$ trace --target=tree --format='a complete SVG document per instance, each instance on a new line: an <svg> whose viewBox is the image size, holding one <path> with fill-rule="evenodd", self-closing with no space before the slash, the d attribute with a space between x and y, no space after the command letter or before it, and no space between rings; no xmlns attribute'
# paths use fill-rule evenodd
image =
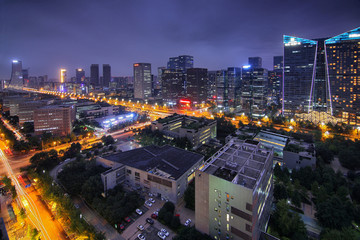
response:
<svg viewBox="0 0 360 240"><path fill-rule="evenodd" d="M355 240L359 239L357 237L356 231L350 228L346 228L342 230L330 229L326 230L325 233L322 234L321 239L324 240Z"/></svg>
<svg viewBox="0 0 360 240"><path fill-rule="evenodd" d="M273 215L274 220L273 227L277 233L281 236L286 237L292 239L307 239L305 224L297 213L289 211L290 210L289 206L286 201L287 200L281 200L276 204L276 208L275 211Z"/></svg>
<svg viewBox="0 0 360 240"><path fill-rule="evenodd" d="M193 227L185 227L187 228L182 228L178 233L173 239L174 240L187 240L191 239L202 240L211 240L212 238L207 235L203 234L198 231Z"/></svg>
<svg viewBox="0 0 360 240"><path fill-rule="evenodd" d="M185 207L191 209L191 210L195 210L195 180L190 183L185 191L184 195Z"/></svg>
<svg viewBox="0 0 360 240"><path fill-rule="evenodd" d="M106 135L108 136L103 136L101 139L105 146L106 144L106 146L114 143L115 143L115 141L111 135Z"/></svg>
<svg viewBox="0 0 360 240"><path fill-rule="evenodd" d="M88 178L82 186L81 193L81 194L87 202L92 202L95 197L98 197L98 194L99 196L102 191L103 193L104 187L101 178L102 177L98 174L99 175L92 176Z"/></svg>
<svg viewBox="0 0 360 240"><path fill-rule="evenodd" d="M345 227L349 227L353 218L353 208L351 204L347 201L342 201L338 196L334 195L329 198L323 202L321 202L316 205L317 211L315 215L319 221L320 224L324 227L340 230Z"/></svg>
<svg viewBox="0 0 360 240"><path fill-rule="evenodd" d="M179 216L173 216L171 222L171 227L175 229L176 229L181 225Z"/></svg>
<svg viewBox="0 0 360 240"><path fill-rule="evenodd" d="M276 183L274 187L274 191L273 195L276 200L278 201L283 199L287 199L288 197L287 190L284 184L280 183Z"/></svg>
<svg viewBox="0 0 360 240"><path fill-rule="evenodd" d="M173 214L174 214L175 206L172 202L169 201L165 203L162 208L163 208L167 211L165 212L169 212Z"/></svg>
<svg viewBox="0 0 360 240"><path fill-rule="evenodd" d="M25 122L23 125L23 126L21 130L22 132L26 134L29 133L33 133L34 131L34 123L32 122Z"/></svg>

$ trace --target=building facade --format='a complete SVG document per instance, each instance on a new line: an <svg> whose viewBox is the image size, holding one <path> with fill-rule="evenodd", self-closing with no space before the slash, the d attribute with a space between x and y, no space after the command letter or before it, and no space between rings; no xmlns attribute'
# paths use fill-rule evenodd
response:
<svg viewBox="0 0 360 240"><path fill-rule="evenodd" d="M199 104L205 102L207 99L207 89L208 77L208 73L206 68L189 68L188 70L187 68L186 85L186 89L187 97L191 99L192 102L196 104L197 103Z"/></svg>
<svg viewBox="0 0 360 240"><path fill-rule="evenodd" d="M99 65L97 64L91 64L90 69L90 84L94 86L98 86L99 84Z"/></svg>
<svg viewBox="0 0 360 240"><path fill-rule="evenodd" d="M182 56L168 58L170 59L169 60L167 66L168 69L173 69L180 70L185 74L187 70L187 69L195 67L194 66L194 61L193 56L185 55L180 55Z"/></svg>
<svg viewBox="0 0 360 240"><path fill-rule="evenodd" d="M203 165L205 159L202 155L167 145L161 147L155 146L149 146L115 154L102 157L98 157L97 162L106 167L113 167L111 169L102 174L103 183L105 192L110 189L121 183L126 185L131 188L136 189L142 189L146 192L148 192L159 198L164 198L176 204L183 195L188 185L195 178L195 171Z"/></svg>
<svg viewBox="0 0 360 240"><path fill-rule="evenodd" d="M259 239L261 232L265 230L265 227L269 217L272 200L273 180L272 159L273 155L272 151L267 151L261 148L261 144L252 140L245 140L231 139L228 143L221 148L218 152L214 154L201 170L197 170L195 176L195 225L196 229L211 236L213 239L228 239L255 240Z"/></svg>
<svg viewBox="0 0 360 240"><path fill-rule="evenodd" d="M134 98L139 99L143 99L143 100L147 99L151 97L152 89L151 65L150 63L136 63L133 65L134 75Z"/></svg>
<svg viewBox="0 0 360 240"><path fill-rule="evenodd" d="M283 114L288 115L307 113L314 111L322 111L343 119L349 124L356 125L360 125L360 100L358 100L359 88L357 87L360 74L358 70L359 64L357 59L359 50L360 27L331 38L314 39L314 40L307 39L288 36L284 35L284 49L283 92Z"/></svg>
<svg viewBox="0 0 360 240"><path fill-rule="evenodd" d="M186 96L185 93L185 75L179 68L178 70L174 69L164 69L163 68L161 77L162 89L161 87L162 96L163 100L169 102L175 102L181 98Z"/></svg>
<svg viewBox="0 0 360 240"><path fill-rule="evenodd" d="M80 68L76 69L76 83L79 84L84 83L85 81L85 70Z"/></svg>
<svg viewBox="0 0 360 240"><path fill-rule="evenodd" d="M249 65L254 68L262 68L262 58L260 57L249 57L248 60Z"/></svg>
<svg viewBox="0 0 360 240"><path fill-rule="evenodd" d="M73 105L68 106L58 105L50 105L45 107L39 108L34 110L34 129L35 135L40 135L46 132L52 133L52 134L61 136L65 136L71 133L73 124L75 120L75 109Z"/></svg>
<svg viewBox="0 0 360 240"><path fill-rule="evenodd" d="M22 67L22 61L17 60L13 60L12 63L12 69L10 81L8 86L9 88L22 89L22 88L24 84L23 80Z"/></svg>
<svg viewBox="0 0 360 240"><path fill-rule="evenodd" d="M193 148L197 148L215 138L216 138L216 120L212 120L203 118L190 117L185 115L180 115L174 114L174 115L155 121L153 121L151 125L152 131L159 130L165 137L169 139L180 138L186 137L192 144Z"/></svg>
<svg viewBox="0 0 360 240"><path fill-rule="evenodd" d="M103 80L102 85L103 87L107 87L108 89L111 79L111 66L108 64L103 64Z"/></svg>

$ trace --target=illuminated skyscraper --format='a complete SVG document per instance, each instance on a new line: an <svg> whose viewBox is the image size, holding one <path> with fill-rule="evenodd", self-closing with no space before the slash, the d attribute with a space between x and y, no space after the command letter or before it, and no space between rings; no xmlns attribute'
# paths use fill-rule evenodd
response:
<svg viewBox="0 0 360 240"><path fill-rule="evenodd" d="M197 103L201 103L206 101L207 97L207 84L208 80L207 69L205 68L191 68L187 70L187 87L186 91L187 93L187 97L191 99L192 102Z"/></svg>
<svg viewBox="0 0 360 240"><path fill-rule="evenodd" d="M12 70L10 82L8 87L10 88L14 88L18 89L23 87L24 83L23 82L22 65L22 62L17 60L13 60L12 63Z"/></svg>
<svg viewBox="0 0 360 240"><path fill-rule="evenodd" d="M109 87L109 84L111 80L111 68L109 64L103 64L103 81L102 83L103 87Z"/></svg>
<svg viewBox="0 0 360 240"><path fill-rule="evenodd" d="M262 68L262 58L260 57L249 57L248 60L249 65L253 67L254 68Z"/></svg>
<svg viewBox="0 0 360 240"><path fill-rule="evenodd" d="M165 101L170 102L175 102L181 98L186 96L185 95L184 83L185 81L185 75L179 68L178 70L174 69L163 69L162 72L161 76L162 82L162 96Z"/></svg>
<svg viewBox="0 0 360 240"><path fill-rule="evenodd" d="M360 126L360 65L359 61L360 55L360 27L326 40L325 41L327 62L328 78L330 85L328 88L331 93L329 97L330 105L330 112L336 117L340 117L347 121L347 123Z"/></svg>
<svg viewBox="0 0 360 240"><path fill-rule="evenodd" d="M150 63L136 63L133 65L134 69L134 98L141 99L147 99L151 97L152 88L151 65Z"/></svg>
<svg viewBox="0 0 360 240"><path fill-rule="evenodd" d="M67 73L66 69L61 69L60 72L60 91L63 92L65 91L65 85Z"/></svg>
<svg viewBox="0 0 360 240"><path fill-rule="evenodd" d="M342 118L351 124L360 124L360 88L358 87L360 83L360 78L358 57L360 48L360 28L358 28L328 39L315 39L313 40L288 36L284 35L284 61L282 94L283 100L283 113L286 115L292 115L295 113L304 113L314 111L323 111L335 116Z"/></svg>
<svg viewBox="0 0 360 240"><path fill-rule="evenodd" d="M84 82L85 80L85 73L84 69L79 68L77 69L76 70L76 83L78 83L79 84Z"/></svg>
<svg viewBox="0 0 360 240"><path fill-rule="evenodd" d="M90 69L90 84L94 86L98 86L99 84L99 65L97 64L91 64Z"/></svg>
<svg viewBox="0 0 360 240"><path fill-rule="evenodd" d="M181 56L169 58L169 60L167 66L168 69L179 69L183 71L183 73L186 73L187 69L192 68L193 68L194 62L193 56L185 55L181 55Z"/></svg>

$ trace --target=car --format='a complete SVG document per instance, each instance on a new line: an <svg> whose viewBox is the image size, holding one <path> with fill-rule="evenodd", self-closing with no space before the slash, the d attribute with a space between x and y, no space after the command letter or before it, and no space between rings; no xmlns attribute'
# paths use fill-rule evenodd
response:
<svg viewBox="0 0 360 240"><path fill-rule="evenodd" d="M190 226L191 222L191 219L190 219L186 220L186 221L184 225L186 226Z"/></svg>
<svg viewBox="0 0 360 240"><path fill-rule="evenodd" d="M154 221L150 218L146 218L146 222L150 224L150 225L154 224Z"/></svg>
<svg viewBox="0 0 360 240"><path fill-rule="evenodd" d="M124 230L125 226L122 224L119 225L119 230Z"/></svg>
<svg viewBox="0 0 360 240"><path fill-rule="evenodd" d="M157 215L153 213L152 215L151 213L151 218L156 219L157 219L158 215Z"/></svg>
<svg viewBox="0 0 360 240"><path fill-rule="evenodd" d="M146 201L145 204L149 207L153 206L152 205L152 203L148 201Z"/></svg>
<svg viewBox="0 0 360 240"><path fill-rule="evenodd" d="M165 234L166 238L167 237L170 235L168 231L165 229L163 228L162 227L161 232Z"/></svg>
<svg viewBox="0 0 360 240"><path fill-rule="evenodd" d="M159 212L158 211L154 211L153 214L158 215Z"/></svg>
<svg viewBox="0 0 360 240"><path fill-rule="evenodd" d="M130 223L131 221L132 220L128 217L126 217L124 218L125 222Z"/></svg>
<svg viewBox="0 0 360 240"><path fill-rule="evenodd" d="M138 225L137 228L141 231L145 230L144 229L143 225Z"/></svg>
<svg viewBox="0 0 360 240"><path fill-rule="evenodd" d="M143 213L140 209L136 209L136 213L139 215L142 215Z"/></svg>
<svg viewBox="0 0 360 240"><path fill-rule="evenodd" d="M158 235L158 237L164 240L165 238L166 240L166 236L163 232L159 231L157 235Z"/></svg>
<svg viewBox="0 0 360 240"><path fill-rule="evenodd" d="M138 237L138 239L143 240L145 240L145 236L143 234L139 234Z"/></svg>
<svg viewBox="0 0 360 240"><path fill-rule="evenodd" d="M153 197L153 194L149 192L148 195L151 197Z"/></svg>
<svg viewBox="0 0 360 240"><path fill-rule="evenodd" d="M153 203L155 203L155 200L152 198L150 198L147 200Z"/></svg>

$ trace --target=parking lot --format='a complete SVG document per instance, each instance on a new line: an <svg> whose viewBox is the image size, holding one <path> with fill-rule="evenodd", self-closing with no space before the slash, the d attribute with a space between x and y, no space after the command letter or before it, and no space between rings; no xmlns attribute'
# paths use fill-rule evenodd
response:
<svg viewBox="0 0 360 240"><path fill-rule="evenodd" d="M165 239L172 239L175 235L168 227L164 226L156 220L154 219L154 223L155 224L151 225L145 221L147 218L151 218L151 214L161 208L165 202L159 199L155 198L155 202L151 207L147 207L143 206L140 208L143 212L143 213L140 217L138 214L134 213L130 216L134 221L132 221L128 227L124 230L122 234L121 234L123 238L132 240L137 239L137 237L140 233L144 234L146 239L155 239L159 240L160 239L157 235L158 231L163 228L164 228L171 234ZM141 225L146 229L142 231L137 228L138 225ZM143 209L147 209L144 212ZM138 216L134 216L134 214L136 215ZM148 197L145 198L148 199Z"/></svg>

